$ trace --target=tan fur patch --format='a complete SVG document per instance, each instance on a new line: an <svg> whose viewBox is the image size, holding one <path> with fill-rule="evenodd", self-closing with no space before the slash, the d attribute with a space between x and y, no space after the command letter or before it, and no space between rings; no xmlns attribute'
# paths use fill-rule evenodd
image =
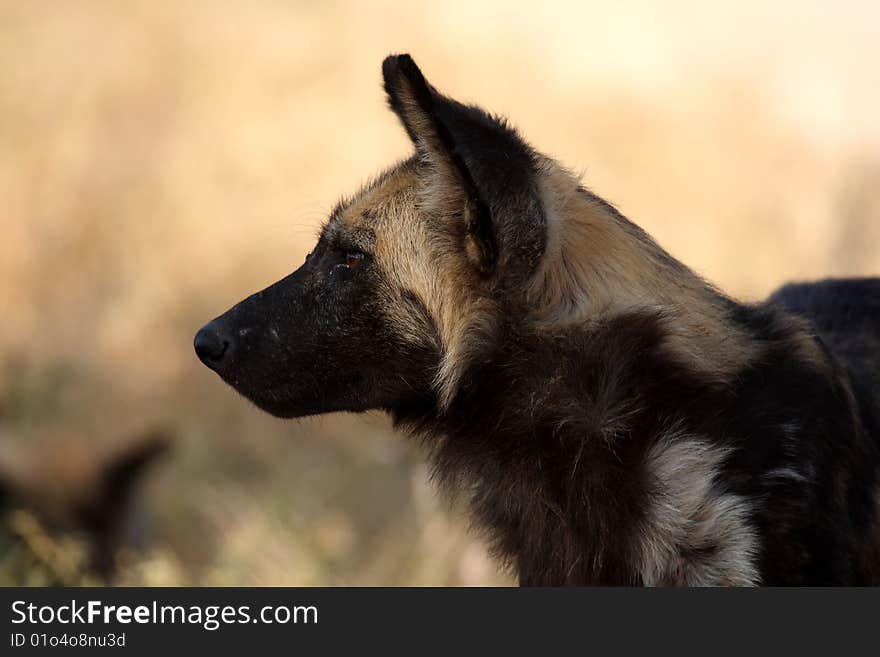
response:
<svg viewBox="0 0 880 657"><path fill-rule="evenodd" d="M679 436L672 436L652 447L647 456L646 466L655 491L648 497L654 501L642 533L642 555L641 574L645 585L722 586L752 586L760 583L755 561L759 547L756 536L749 524L749 501L739 496L719 491L715 483L716 472L726 452L696 439Z"/></svg>
<svg viewBox="0 0 880 657"><path fill-rule="evenodd" d="M460 193L452 183L444 184L445 175L418 176L418 163L411 159L385 175L379 184L365 190L339 212L340 229L350 231L367 228L375 234L374 257L383 274L386 313L399 335L416 343L439 347L442 354L441 364L435 375L435 386L442 404L448 404L457 388L463 366L478 347L489 341L494 327L495 305L490 295L481 289L455 236L458 232L450 222L462 220L453 210ZM428 311L439 335L434 335L430 327L419 323L402 301L404 292L414 293Z"/></svg>
<svg viewBox="0 0 880 657"><path fill-rule="evenodd" d="M600 201L579 189L578 178L550 160L546 160L540 175L540 184L548 225L547 248L526 295L538 326L550 328L588 323L599 318L641 310L659 314L667 327L667 347L685 362L723 381L742 369L758 354L745 332L732 325L717 293L695 274L669 256L640 229L626 220Z"/></svg>

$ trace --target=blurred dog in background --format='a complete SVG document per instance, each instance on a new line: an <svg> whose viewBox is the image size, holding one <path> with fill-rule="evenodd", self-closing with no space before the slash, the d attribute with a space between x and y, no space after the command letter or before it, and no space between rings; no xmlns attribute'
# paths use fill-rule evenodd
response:
<svg viewBox="0 0 880 657"><path fill-rule="evenodd" d="M171 436L163 431L155 430L129 436L110 446L100 446L82 438L49 441L26 449L13 449L10 440L0 441L4 449L0 454L0 583L8 585L96 585L113 583L121 554L136 552L146 547L149 524L144 502L137 493L141 480L153 464L170 449Z"/></svg>

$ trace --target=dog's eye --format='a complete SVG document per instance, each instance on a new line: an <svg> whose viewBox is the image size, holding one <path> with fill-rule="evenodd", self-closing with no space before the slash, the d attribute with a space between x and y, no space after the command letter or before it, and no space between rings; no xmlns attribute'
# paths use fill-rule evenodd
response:
<svg viewBox="0 0 880 657"><path fill-rule="evenodd" d="M364 254L360 252L354 251L350 251L345 254L345 265L348 269L352 270L356 270L362 263L364 258Z"/></svg>

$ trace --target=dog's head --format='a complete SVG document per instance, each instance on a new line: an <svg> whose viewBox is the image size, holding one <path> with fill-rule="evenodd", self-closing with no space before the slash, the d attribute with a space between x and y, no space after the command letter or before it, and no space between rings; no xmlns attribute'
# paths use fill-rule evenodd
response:
<svg viewBox="0 0 880 657"><path fill-rule="evenodd" d="M546 228L537 175L543 161L503 120L437 93L408 55L389 56L383 64L384 83L390 105L415 145L416 155L390 169L351 198L341 202L331 214L314 249L300 268L285 278L246 299L203 327L194 338L198 357L238 391L269 412L284 418L342 410L396 409L412 404L445 405L455 393L464 365L495 330L502 306L509 317L545 250Z"/></svg>

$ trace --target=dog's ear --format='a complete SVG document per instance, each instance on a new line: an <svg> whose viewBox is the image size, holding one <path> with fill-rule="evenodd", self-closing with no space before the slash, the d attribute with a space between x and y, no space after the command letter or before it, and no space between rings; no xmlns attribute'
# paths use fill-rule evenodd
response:
<svg viewBox="0 0 880 657"><path fill-rule="evenodd" d="M498 268L500 262L515 257L514 251L524 242L521 222L533 222L541 213L537 201L534 158L531 150L505 122L476 107L464 105L441 94L429 84L410 55L391 55L383 61L383 77L390 107L398 116L422 158L434 165L437 175L446 177L463 201L457 209L463 217L466 230L466 248L469 258L479 272L487 276ZM515 241L511 232L520 233ZM440 190L450 185L439 185Z"/></svg>
<svg viewBox="0 0 880 657"><path fill-rule="evenodd" d="M450 102L429 85L418 67L408 54L388 56L383 63L383 77L390 107L397 115L420 154L442 169L441 175L452 175L463 193L464 203L461 209L466 227L466 247L469 257L479 272L488 276L494 269L497 258L497 242L493 231L492 220L486 199L482 196L450 125L444 119L444 113L448 119Z"/></svg>
<svg viewBox="0 0 880 657"><path fill-rule="evenodd" d="M383 62L382 69L385 90L388 95L388 102L391 108L399 118L415 146L423 151L440 153L454 150L454 142L448 128L442 122L436 112L436 105L443 101L438 92L427 82L419 68L408 54L388 56Z"/></svg>

